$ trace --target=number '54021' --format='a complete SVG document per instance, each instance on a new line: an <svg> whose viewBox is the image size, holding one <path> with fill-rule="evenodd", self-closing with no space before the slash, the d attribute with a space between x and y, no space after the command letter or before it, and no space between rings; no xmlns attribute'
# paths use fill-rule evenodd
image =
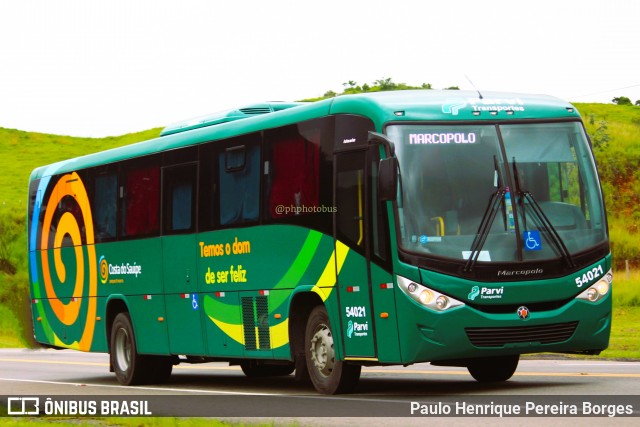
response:
<svg viewBox="0 0 640 427"><path fill-rule="evenodd" d="M600 277L603 273L603 266L599 265L588 271L581 276L576 277L575 280L577 287L581 287L591 282L596 278Z"/></svg>

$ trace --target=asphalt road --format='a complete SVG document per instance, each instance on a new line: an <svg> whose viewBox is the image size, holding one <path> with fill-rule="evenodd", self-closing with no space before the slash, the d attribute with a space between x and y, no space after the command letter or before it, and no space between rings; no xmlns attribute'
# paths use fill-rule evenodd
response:
<svg viewBox="0 0 640 427"><path fill-rule="evenodd" d="M490 412L476 414L493 416L518 406L523 411L530 400L534 406L526 414L539 416L532 421L538 423L546 415L552 424L566 426L585 419L601 425L614 420L636 426L640 412L640 362L589 360L523 359L512 379L504 383L489 385L475 382L464 368L435 367L425 363L405 367L365 367L355 393L341 396L324 396L316 394L311 387L294 382L293 376L274 378L251 379L245 377L238 367L229 367L225 362L176 366L169 384L132 387L119 386L113 373L108 372L108 355L72 351L8 349L0 349L0 389L3 396L39 396L57 399L92 399L120 397L132 400L150 400L153 415L189 415L240 418L257 416L286 421L293 419L305 425L339 425L358 426L389 425L389 416L406 416L400 420L402 425L450 424L452 418L438 418L447 410L467 418L457 418L456 424L474 425L478 419L465 409L460 402L473 406L469 410ZM578 418L570 416L571 404L583 410L584 401L601 411L613 410L612 405L622 405L621 413L598 418ZM530 425L525 418L509 418L519 425ZM428 411L428 421L420 411ZM619 418L632 412L633 417Z"/></svg>

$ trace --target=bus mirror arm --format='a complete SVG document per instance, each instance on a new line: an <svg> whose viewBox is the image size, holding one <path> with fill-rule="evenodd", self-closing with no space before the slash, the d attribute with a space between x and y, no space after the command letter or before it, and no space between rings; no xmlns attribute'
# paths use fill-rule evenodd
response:
<svg viewBox="0 0 640 427"><path fill-rule="evenodd" d="M376 132L368 131L368 140L369 144L381 144L385 147L388 157L395 157L395 144L384 135Z"/></svg>

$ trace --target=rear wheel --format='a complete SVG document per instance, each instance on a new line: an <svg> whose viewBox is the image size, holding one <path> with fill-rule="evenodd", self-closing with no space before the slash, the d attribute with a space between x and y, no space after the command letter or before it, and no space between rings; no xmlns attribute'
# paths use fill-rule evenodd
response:
<svg viewBox="0 0 640 427"><path fill-rule="evenodd" d="M511 378L517 368L519 360L519 355L515 355L511 356L504 356L480 358L474 360L466 367L473 378L480 382L501 382L506 381Z"/></svg>
<svg viewBox="0 0 640 427"><path fill-rule="evenodd" d="M324 306L317 306L312 311L308 319L305 336L305 356L310 378L315 388L321 393L328 394L345 393L353 390L357 384L360 376L361 366L357 365L352 365L336 359L333 335L327 312Z"/></svg>
<svg viewBox="0 0 640 427"><path fill-rule="evenodd" d="M173 364L171 358L164 356L142 355L138 354L137 349L136 341L130 317L128 313L124 312L117 315L112 326L110 352L110 357L112 365L119 383L125 385L131 385L153 383L163 383L168 381L172 371Z"/></svg>

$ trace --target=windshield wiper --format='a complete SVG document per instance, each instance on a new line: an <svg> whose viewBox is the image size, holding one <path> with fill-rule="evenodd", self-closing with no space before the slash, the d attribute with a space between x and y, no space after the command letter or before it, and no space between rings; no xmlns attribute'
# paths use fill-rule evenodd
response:
<svg viewBox="0 0 640 427"><path fill-rule="evenodd" d="M470 253L462 272L471 272L481 252L481 250L488 236L491 227L500 208L503 199L507 191L503 184L496 156L493 155L496 180L495 184L498 188L491 196L488 204L473 242L470 249Z"/></svg>
<svg viewBox="0 0 640 427"><path fill-rule="evenodd" d="M519 196L522 207L523 219L525 223L524 225L526 229L526 222L525 201L528 201L529 211L533 212L540 222L543 230L547 231L550 240L557 249L569 267L570 268L576 267L572 257L563 240L553 225L548 217L541 208L530 191L520 188L519 175L515 158L514 158L512 163L513 165L514 177L517 193Z"/></svg>

